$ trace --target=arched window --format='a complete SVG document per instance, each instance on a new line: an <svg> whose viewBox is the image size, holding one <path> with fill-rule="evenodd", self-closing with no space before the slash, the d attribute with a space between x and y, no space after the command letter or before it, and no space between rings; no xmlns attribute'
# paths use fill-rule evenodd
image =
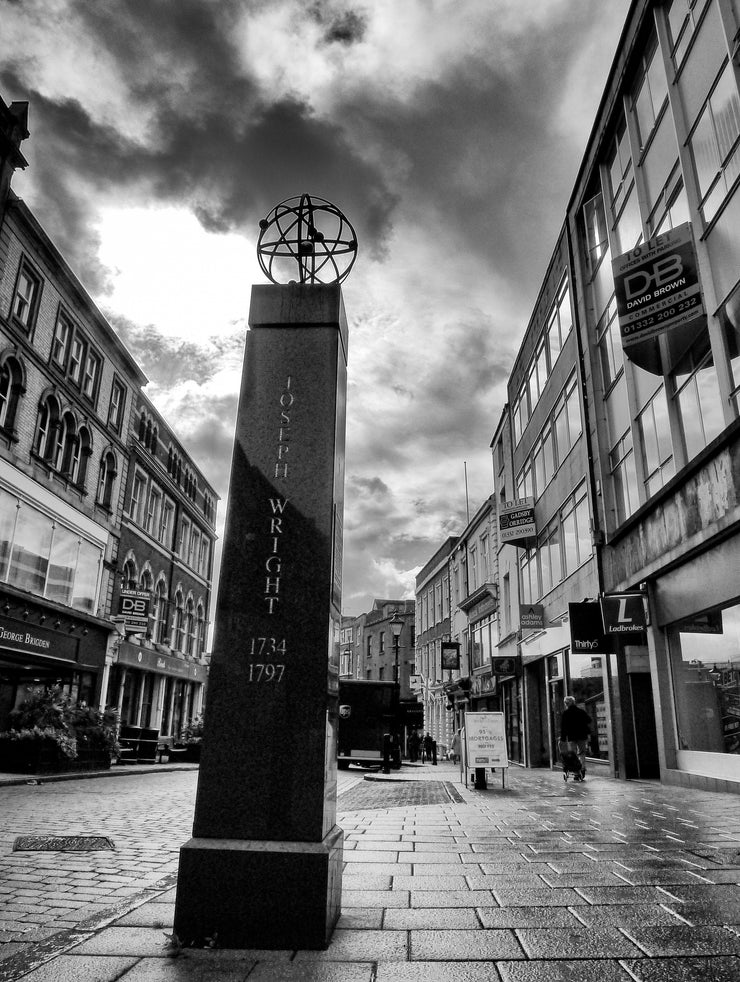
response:
<svg viewBox="0 0 740 982"><path fill-rule="evenodd" d="M195 626L194 603L192 598L188 598L186 607L185 630L185 635L184 639L185 645L184 652L193 656L195 649Z"/></svg>
<svg viewBox="0 0 740 982"><path fill-rule="evenodd" d="M20 394L23 392L22 371L20 363L13 357L8 357L0 367L0 429L12 433Z"/></svg>
<svg viewBox="0 0 740 982"><path fill-rule="evenodd" d="M140 417L138 437L141 442L144 442L146 430L146 416L143 410Z"/></svg>
<svg viewBox="0 0 740 982"><path fill-rule="evenodd" d="M103 454L100 464L97 495L97 503L107 509L111 509L112 505L112 498L114 482L117 475L116 459L114 455L110 450Z"/></svg>
<svg viewBox="0 0 740 982"><path fill-rule="evenodd" d="M205 646L205 625L204 606L200 601L197 606L196 621L195 644L193 654L198 657L202 656Z"/></svg>
<svg viewBox="0 0 740 982"><path fill-rule="evenodd" d="M55 465L60 437L61 422L58 402L53 396L49 396L40 404L34 443L34 448L37 455L50 464Z"/></svg>
<svg viewBox="0 0 740 982"><path fill-rule="evenodd" d="M128 558L124 564L122 571L122 589L136 589L138 577L137 576L137 571L135 562L132 558Z"/></svg>
<svg viewBox="0 0 740 982"><path fill-rule="evenodd" d="M184 600L182 591L178 588L175 598L175 607L171 647L176 650L182 651L184 638Z"/></svg>
<svg viewBox="0 0 740 982"><path fill-rule="evenodd" d="M152 431L150 450L156 456L157 449L158 443L158 427L154 424Z"/></svg>
<svg viewBox="0 0 740 982"><path fill-rule="evenodd" d="M151 420L147 420L146 425L144 441L145 445L147 449L151 449L152 429L152 424Z"/></svg>
<svg viewBox="0 0 740 982"><path fill-rule="evenodd" d="M153 620L152 631L152 638L157 643L166 643L167 606L166 595L166 585L164 579L160 577L156 584L153 600L152 616Z"/></svg>

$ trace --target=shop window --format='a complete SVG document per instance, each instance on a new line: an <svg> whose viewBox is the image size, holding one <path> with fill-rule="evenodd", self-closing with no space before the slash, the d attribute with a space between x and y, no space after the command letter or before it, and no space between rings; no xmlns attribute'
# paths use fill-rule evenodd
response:
<svg viewBox="0 0 740 982"><path fill-rule="evenodd" d="M598 759L609 760L609 745L607 723L607 710L605 698L604 657L599 655L577 654L570 652L568 656L570 683L570 693L574 696L577 706L587 712L591 720L591 736L590 745L587 750L587 756Z"/></svg>
<svg viewBox="0 0 740 982"><path fill-rule="evenodd" d="M97 590L102 553L100 547L84 539L30 504L0 490L0 578L19 589L88 611L96 609Z"/></svg>
<svg viewBox="0 0 740 982"><path fill-rule="evenodd" d="M679 748L683 750L731 754L740 754L740 719L737 715L737 707L740 703L740 605L735 605L694 617L670 627L668 634Z"/></svg>
<svg viewBox="0 0 740 982"><path fill-rule="evenodd" d="M12 302L11 309L13 320L28 334L34 324L38 309L41 290L41 279L24 258L21 263Z"/></svg>
<svg viewBox="0 0 740 982"><path fill-rule="evenodd" d="M701 201L701 208L705 222L711 221L740 173L740 99L732 63L726 63L692 131L689 142L693 157Z"/></svg>

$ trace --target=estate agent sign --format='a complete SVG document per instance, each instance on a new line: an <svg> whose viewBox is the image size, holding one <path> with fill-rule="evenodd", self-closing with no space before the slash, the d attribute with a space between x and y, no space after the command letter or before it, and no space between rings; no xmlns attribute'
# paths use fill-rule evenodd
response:
<svg viewBox="0 0 740 982"><path fill-rule="evenodd" d="M501 507L499 513L499 537L501 542L516 542L536 536L534 500L533 496L522 499L505 502Z"/></svg>
<svg viewBox="0 0 740 982"><path fill-rule="evenodd" d="M685 223L652 238L613 260L613 268L618 316L623 347L629 356L631 348L674 328L694 326L705 314L690 223Z"/></svg>

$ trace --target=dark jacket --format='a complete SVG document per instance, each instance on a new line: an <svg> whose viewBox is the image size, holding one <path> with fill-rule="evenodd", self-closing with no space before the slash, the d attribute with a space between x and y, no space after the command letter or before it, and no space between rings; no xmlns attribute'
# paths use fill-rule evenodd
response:
<svg viewBox="0 0 740 982"><path fill-rule="evenodd" d="M588 739L590 735L590 726L591 722L590 718L586 712L576 706L570 706L562 713L561 720L561 740L568 741L580 741Z"/></svg>

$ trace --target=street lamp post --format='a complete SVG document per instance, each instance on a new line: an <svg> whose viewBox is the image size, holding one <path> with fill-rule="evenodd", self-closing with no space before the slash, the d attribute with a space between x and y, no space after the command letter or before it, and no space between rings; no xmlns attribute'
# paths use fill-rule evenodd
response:
<svg viewBox="0 0 740 982"><path fill-rule="evenodd" d="M399 657L399 646L400 636L403 629L403 620L396 610L390 624L393 637L394 651L394 679L396 690L396 699L397 713L400 713L400 689L401 689ZM401 760L401 745L399 720L397 716L395 724L395 738L394 761L397 766L400 766Z"/></svg>

